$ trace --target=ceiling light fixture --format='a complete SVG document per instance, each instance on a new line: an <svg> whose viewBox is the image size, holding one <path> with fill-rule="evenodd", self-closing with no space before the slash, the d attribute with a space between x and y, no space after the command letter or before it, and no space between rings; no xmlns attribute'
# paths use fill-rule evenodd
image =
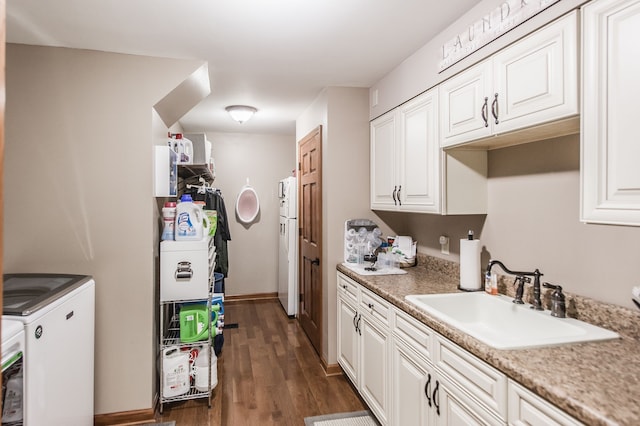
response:
<svg viewBox="0 0 640 426"><path fill-rule="evenodd" d="M257 110L255 107L243 105L232 105L225 108L225 109L233 119L239 123L242 123L250 119Z"/></svg>

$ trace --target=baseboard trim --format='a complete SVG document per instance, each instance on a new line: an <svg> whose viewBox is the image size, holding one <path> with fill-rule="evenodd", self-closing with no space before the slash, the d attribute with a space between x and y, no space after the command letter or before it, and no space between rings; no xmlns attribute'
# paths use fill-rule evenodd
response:
<svg viewBox="0 0 640 426"><path fill-rule="evenodd" d="M253 294L239 295L225 296L224 303L230 303L246 301L265 300L271 300L279 298L278 297L277 291L272 293L259 293Z"/></svg>
<svg viewBox="0 0 640 426"><path fill-rule="evenodd" d="M327 364L324 359L322 359L322 363L324 371L327 376L332 376L341 375L344 373L343 372L339 364Z"/></svg>
<svg viewBox="0 0 640 426"><path fill-rule="evenodd" d="M131 425L156 422L155 415L155 408L148 408L150 409L135 410L131 411L111 413L96 415L94 417L94 426L128 425Z"/></svg>

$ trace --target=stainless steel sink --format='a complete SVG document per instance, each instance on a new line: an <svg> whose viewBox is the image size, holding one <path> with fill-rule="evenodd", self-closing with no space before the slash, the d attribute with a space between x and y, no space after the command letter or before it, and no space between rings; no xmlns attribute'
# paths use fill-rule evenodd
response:
<svg viewBox="0 0 640 426"><path fill-rule="evenodd" d="M493 348L502 349L517 349L558 345L571 343L610 340L621 337L616 333L573 318L558 318L550 316L550 311L537 311L530 309L528 305L515 305L509 297L499 295L495 296L477 292L475 293L464 293L413 295L406 296L406 300L436 318L460 330Z"/></svg>

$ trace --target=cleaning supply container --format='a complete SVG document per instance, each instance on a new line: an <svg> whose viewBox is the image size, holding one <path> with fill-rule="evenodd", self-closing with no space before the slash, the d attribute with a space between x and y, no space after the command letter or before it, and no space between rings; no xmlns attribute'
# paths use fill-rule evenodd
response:
<svg viewBox="0 0 640 426"><path fill-rule="evenodd" d="M162 361L162 369L163 373L162 382L162 393L163 397L171 397L181 395L187 393L190 387L189 354L185 352L181 352L178 346L166 348L163 352Z"/></svg>
<svg viewBox="0 0 640 426"><path fill-rule="evenodd" d="M199 392L207 392L209 389L209 350L208 346L204 346L200 351L194 363L195 387ZM211 367L211 389L215 388L218 382L217 373L217 358L214 351L211 351L210 359Z"/></svg>
<svg viewBox="0 0 640 426"><path fill-rule="evenodd" d="M163 209L162 207L163 223L164 223L162 235L161 236L161 240L175 240L175 229L176 207L176 203L172 201L167 201L169 202L165 202Z"/></svg>
<svg viewBox="0 0 640 426"><path fill-rule="evenodd" d="M189 194L183 194L180 200L176 207L175 230L175 241L196 240L202 240L208 234L210 223L209 219L203 212L201 206L195 204Z"/></svg>
<svg viewBox="0 0 640 426"><path fill-rule="evenodd" d="M188 304L181 307L179 315L180 321L180 340L185 343L190 343L203 340L206 340L209 334L209 324L211 320L208 312L207 311L207 304Z"/></svg>

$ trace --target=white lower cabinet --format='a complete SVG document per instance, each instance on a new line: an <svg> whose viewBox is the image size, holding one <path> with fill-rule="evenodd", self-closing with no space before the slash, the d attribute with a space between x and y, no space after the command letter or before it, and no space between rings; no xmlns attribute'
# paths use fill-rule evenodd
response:
<svg viewBox="0 0 640 426"><path fill-rule="evenodd" d="M427 329L423 329L417 321L404 313L396 311L392 345L391 390L392 396L391 425L415 426L434 425L437 420L433 396L434 388L436 381L435 370L430 360L430 352L432 333Z"/></svg>
<svg viewBox="0 0 640 426"><path fill-rule="evenodd" d="M359 385L360 393L380 422L382 424L387 424L389 401L388 367L389 330L383 326L378 325L365 314L363 314L360 326L362 334L360 341L360 378Z"/></svg>
<svg viewBox="0 0 640 426"><path fill-rule="evenodd" d="M508 387L508 399L509 401L508 414L509 425L518 426L576 426L584 424L571 417L559 409L512 380L509 380Z"/></svg>
<svg viewBox="0 0 640 426"><path fill-rule="evenodd" d="M389 387L389 343L390 337L388 319L390 308L389 304L357 284L352 280L338 272L338 361L345 373L356 387L367 404L380 423L384 425L388 424L388 415L390 400Z"/></svg>
<svg viewBox="0 0 640 426"><path fill-rule="evenodd" d="M427 425L448 426L503 426L507 424L517 426L574 426L582 424L561 410L510 379L504 374L434 331L410 315L379 297L353 280L338 272L338 362L382 425L399 426Z"/></svg>

